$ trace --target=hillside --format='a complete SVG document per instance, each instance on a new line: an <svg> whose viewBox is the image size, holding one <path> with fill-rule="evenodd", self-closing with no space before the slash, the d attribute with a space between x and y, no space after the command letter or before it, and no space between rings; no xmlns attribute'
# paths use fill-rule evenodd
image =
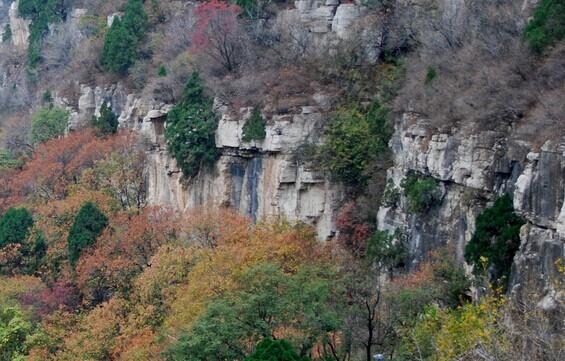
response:
<svg viewBox="0 0 565 361"><path fill-rule="evenodd" d="M179 0L0 0L0 360L373 360L380 353L385 360L562 360L565 347L565 258L565 2L561 0L294 0L183 1Z"/></svg>

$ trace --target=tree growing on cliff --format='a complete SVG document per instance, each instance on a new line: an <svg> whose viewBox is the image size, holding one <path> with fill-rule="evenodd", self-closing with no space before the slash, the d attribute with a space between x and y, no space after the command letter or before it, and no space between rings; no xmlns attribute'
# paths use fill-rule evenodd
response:
<svg viewBox="0 0 565 361"><path fill-rule="evenodd" d="M76 216L68 236L68 248L69 260L73 266L76 263L84 249L91 246L95 243L96 239L108 225L108 218L91 202L86 202L81 208Z"/></svg>
<svg viewBox="0 0 565 361"><path fill-rule="evenodd" d="M258 108L254 108L252 112L251 117L247 119L243 127L243 135L242 140L245 142L249 142L253 140L261 141L261 140L265 139L266 134L265 127L266 126L265 121L261 115L261 113Z"/></svg>
<svg viewBox="0 0 565 361"><path fill-rule="evenodd" d="M475 270L480 272L485 260L490 269L491 275L494 281L503 280L502 285L508 280L514 256L520 245L520 239L519 234L521 226L524 224L524 220L515 213L512 202L512 198L507 194L494 201L494 205L486 209L477 217L475 233L465 248L465 260L469 263L475 265Z"/></svg>
<svg viewBox="0 0 565 361"><path fill-rule="evenodd" d="M118 120L117 116L113 113L112 109L105 101L100 108L100 117L93 116L91 123L98 130L101 135L113 134L117 132L118 124Z"/></svg>
<svg viewBox="0 0 565 361"><path fill-rule="evenodd" d="M191 178L196 175L202 167L212 165L216 159L217 153L215 142L215 133L218 123L218 118L212 108L212 100L204 95L203 85L198 73L194 72L186 85L181 101L167 114L167 126L165 130L165 135L169 151L175 158L184 175Z"/></svg>
<svg viewBox="0 0 565 361"><path fill-rule="evenodd" d="M547 47L565 38L565 0L541 0L537 6L530 21L525 29L525 37L534 52L541 53Z"/></svg>

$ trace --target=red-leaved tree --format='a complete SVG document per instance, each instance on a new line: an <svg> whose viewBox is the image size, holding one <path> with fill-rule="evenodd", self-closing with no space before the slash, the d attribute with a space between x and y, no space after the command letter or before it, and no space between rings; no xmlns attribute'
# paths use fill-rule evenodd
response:
<svg viewBox="0 0 565 361"><path fill-rule="evenodd" d="M241 12L239 6L224 1L212 0L213 1L204 2L197 6L195 10L196 20L192 35L192 49L196 52L203 52L219 63L229 72L235 71L240 63L244 48L244 33L238 21L238 14Z"/></svg>

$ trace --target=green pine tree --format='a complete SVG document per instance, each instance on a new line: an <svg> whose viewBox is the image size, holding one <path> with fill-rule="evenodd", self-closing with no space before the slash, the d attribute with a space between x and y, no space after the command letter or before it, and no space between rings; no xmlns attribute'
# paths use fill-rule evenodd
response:
<svg viewBox="0 0 565 361"><path fill-rule="evenodd" d="M32 216L28 210L24 208L10 208L0 220L0 248L8 244L16 243L21 244L25 241L33 224L33 220Z"/></svg>
<svg viewBox="0 0 565 361"><path fill-rule="evenodd" d="M105 101L100 108L100 117L93 116L92 120L92 124L102 135L113 134L117 132L118 125L119 125L118 121L118 117L113 113L111 108Z"/></svg>
<svg viewBox="0 0 565 361"><path fill-rule="evenodd" d="M123 19L115 18L105 38L101 62L105 70L111 72L125 74L128 69L135 61L138 57L138 45L145 35L148 27L148 18L143 7L143 2L140 0L129 0L126 5L124 11Z"/></svg>
<svg viewBox="0 0 565 361"><path fill-rule="evenodd" d="M253 140L257 140L259 141L264 139L266 135L265 128L266 124L258 108L254 108L251 116L245 123L243 127L243 135L242 140L245 142L249 142Z"/></svg>
<svg viewBox="0 0 565 361"><path fill-rule="evenodd" d="M169 151L175 158L184 175L188 177L195 176L203 166L208 166L214 163L217 157L217 151L215 143L215 133L218 123L218 118L212 108L212 100L204 95L203 85L198 73L194 72L186 85L181 101L168 113L165 134Z"/></svg>
<svg viewBox="0 0 565 361"><path fill-rule="evenodd" d="M91 246L95 243L96 239L108 225L108 218L91 202L86 202L81 208L76 216L68 236L68 248L69 260L73 266L79 258L83 250Z"/></svg>
<svg viewBox="0 0 565 361"><path fill-rule="evenodd" d="M111 27L106 35L103 48L101 61L103 67L106 71L124 74L134 62L137 56L136 43L136 39L126 28L120 19L116 18L113 22Z"/></svg>

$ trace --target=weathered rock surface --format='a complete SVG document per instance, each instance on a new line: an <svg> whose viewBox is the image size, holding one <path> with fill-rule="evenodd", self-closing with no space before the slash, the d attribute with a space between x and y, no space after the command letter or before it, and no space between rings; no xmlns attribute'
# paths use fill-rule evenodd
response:
<svg viewBox="0 0 565 361"><path fill-rule="evenodd" d="M12 33L12 43L17 47L21 49L27 49L29 33L30 20L23 19L18 16L18 6L19 0L16 0L11 4L9 12L9 21Z"/></svg>

